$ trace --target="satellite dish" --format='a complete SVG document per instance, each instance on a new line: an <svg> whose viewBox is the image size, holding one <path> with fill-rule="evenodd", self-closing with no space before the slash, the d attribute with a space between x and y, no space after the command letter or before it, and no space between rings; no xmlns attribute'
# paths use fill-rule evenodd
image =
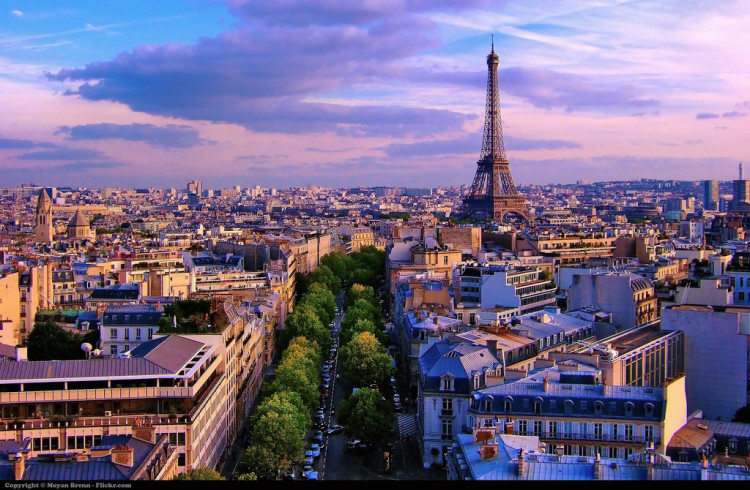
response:
<svg viewBox="0 0 750 490"><path fill-rule="evenodd" d="M82 345L81 343L81 348L83 351L88 353L89 352L92 350L92 345L89 343L83 343Z"/></svg>

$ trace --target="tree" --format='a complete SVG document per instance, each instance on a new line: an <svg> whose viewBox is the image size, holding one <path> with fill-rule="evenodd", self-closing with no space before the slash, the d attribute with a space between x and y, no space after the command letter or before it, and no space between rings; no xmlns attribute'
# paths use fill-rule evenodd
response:
<svg viewBox="0 0 750 490"><path fill-rule="evenodd" d="M746 406L739 408L736 412L731 422L750 423L750 405L746 405Z"/></svg>
<svg viewBox="0 0 750 490"><path fill-rule="evenodd" d="M302 459L306 445L305 436L305 429L300 429L295 425L296 413L281 413L273 411L269 411L259 417L253 427L252 443L249 449L243 453L242 462L261 479L273 480L277 478L279 474L288 472L293 462Z"/></svg>
<svg viewBox="0 0 750 490"><path fill-rule="evenodd" d="M84 336L69 332L50 319L40 323L35 323L34 327L28 337L28 358L32 361L85 359L86 354L81 348L81 344L87 341L95 348L98 342L98 332L89 332ZM95 339L92 344L91 339Z"/></svg>
<svg viewBox="0 0 750 490"><path fill-rule="evenodd" d="M321 322L317 312L313 305L303 301L289 314L285 320L285 328L279 333L278 340L279 349L283 351L294 337L303 336L309 340L314 341L323 349L326 351L331 347L332 341L328 327Z"/></svg>
<svg viewBox="0 0 750 490"><path fill-rule="evenodd" d="M173 478L173 480L183 481L186 480L226 480L219 472L206 466L202 466L182 473Z"/></svg>
<svg viewBox="0 0 750 490"><path fill-rule="evenodd" d="M269 394L286 391L297 392L310 411L317 405L319 395L317 378L308 378L308 373L303 365L292 363L279 364L276 372L275 377L269 388Z"/></svg>
<svg viewBox="0 0 750 490"><path fill-rule="evenodd" d="M393 409L389 401L384 400L380 391L367 388L360 388L341 403L338 413L338 419L344 426L347 435L371 444L386 440L390 435L393 425Z"/></svg>
<svg viewBox="0 0 750 490"><path fill-rule="evenodd" d="M371 332L364 332L357 335L348 343L341 348L341 355L344 372L355 386L369 386L372 382L384 387L393 375L395 370L391 363L391 359L383 346Z"/></svg>
<svg viewBox="0 0 750 490"><path fill-rule="evenodd" d="M349 272L351 268L351 258L345 253L338 251L334 251L322 257L320 261L321 265L324 265L329 268L332 272L340 281L342 286L346 287L349 277Z"/></svg>

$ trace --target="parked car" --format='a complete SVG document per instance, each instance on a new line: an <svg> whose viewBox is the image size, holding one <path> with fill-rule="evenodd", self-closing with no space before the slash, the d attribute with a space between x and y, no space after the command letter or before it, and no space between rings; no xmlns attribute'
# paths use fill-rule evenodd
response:
<svg viewBox="0 0 750 490"><path fill-rule="evenodd" d="M307 479L310 480L318 480L318 471L309 471L311 472L307 473Z"/></svg>
<svg viewBox="0 0 750 490"><path fill-rule="evenodd" d="M396 403L395 405L394 403L394 411L397 413L402 413L403 409L402 405L400 403Z"/></svg>
<svg viewBox="0 0 750 490"><path fill-rule="evenodd" d="M399 403L401 402L399 394L394 394L393 397L394 403Z"/></svg>
<svg viewBox="0 0 750 490"><path fill-rule="evenodd" d="M312 439L322 447L323 445L323 433L321 430L317 430L314 434L312 438Z"/></svg>
<svg viewBox="0 0 750 490"><path fill-rule="evenodd" d="M320 445L316 443L312 443L310 449L313 454L312 453L313 458L319 458L320 456Z"/></svg>
<svg viewBox="0 0 750 490"><path fill-rule="evenodd" d="M312 452L310 451L306 451L306 455L308 452L311 454L310 455L305 457L302 464L311 466L313 464L314 460L313 455L312 457Z"/></svg>

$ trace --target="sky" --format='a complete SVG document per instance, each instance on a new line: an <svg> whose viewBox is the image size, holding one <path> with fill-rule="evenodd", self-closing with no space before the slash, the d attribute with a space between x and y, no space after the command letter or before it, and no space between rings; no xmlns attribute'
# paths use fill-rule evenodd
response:
<svg viewBox="0 0 750 490"><path fill-rule="evenodd" d="M200 178L205 188L317 186L339 188L362 186L429 187L471 185L481 150L487 87L487 56L493 48L500 58L499 76L503 141L516 186L638 179L735 180L743 160L750 176L750 10L747 0L579 0L132 0L0 1L0 188L28 184L62 187L186 187L187 182Z"/></svg>

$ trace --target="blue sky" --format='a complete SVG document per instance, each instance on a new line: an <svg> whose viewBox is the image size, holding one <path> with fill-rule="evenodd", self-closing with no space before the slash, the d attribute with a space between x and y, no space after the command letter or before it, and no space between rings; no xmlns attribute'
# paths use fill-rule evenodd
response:
<svg viewBox="0 0 750 490"><path fill-rule="evenodd" d="M27 1L4 0L0 12L0 159L4 187L32 182L44 185L102 187L184 187L189 180L202 179L207 187L313 185L336 187L388 185L418 187L471 184L481 147L487 77L486 57L493 41L500 60L501 108L505 146L516 184L572 183L577 180L678 179L735 179L740 161L747 163L750 104L749 9L746 1L714 1L418 0L318 1L292 0Z"/></svg>

